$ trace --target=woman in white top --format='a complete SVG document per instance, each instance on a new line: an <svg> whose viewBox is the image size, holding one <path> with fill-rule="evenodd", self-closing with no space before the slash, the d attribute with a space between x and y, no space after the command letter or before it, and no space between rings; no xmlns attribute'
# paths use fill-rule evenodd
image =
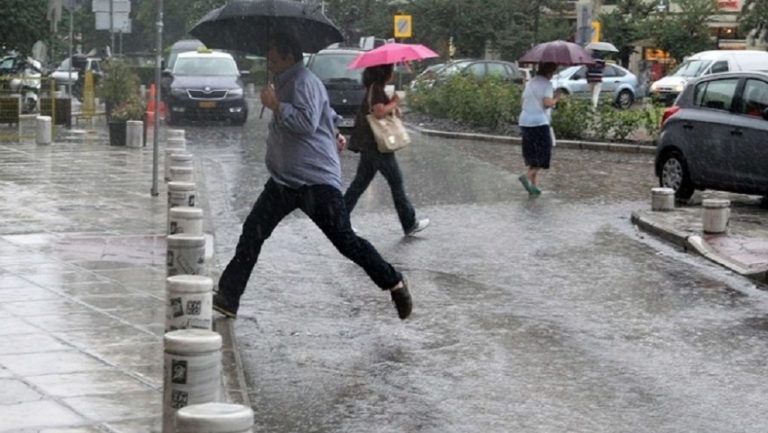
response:
<svg viewBox="0 0 768 433"><path fill-rule="evenodd" d="M554 63L540 63L536 75L526 84L522 97L522 110L518 123L521 128L523 157L528 170L518 178L530 194L537 195L542 191L537 187L538 180L538 173L540 169L548 169L550 165L551 153L553 143L550 129L551 117L551 109L559 102L559 95L555 95L551 79L558 66Z"/></svg>

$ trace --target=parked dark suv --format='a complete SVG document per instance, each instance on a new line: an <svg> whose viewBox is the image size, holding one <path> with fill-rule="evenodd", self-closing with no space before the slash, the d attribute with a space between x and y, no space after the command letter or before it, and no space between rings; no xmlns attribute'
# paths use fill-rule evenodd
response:
<svg viewBox="0 0 768 433"><path fill-rule="evenodd" d="M165 97L166 107L166 120L168 124L176 124L184 120L229 120L236 125L242 125L246 122L248 114L248 106L245 99L243 84L235 61L230 54L202 49L195 52L187 52L179 53L171 73L170 89Z"/></svg>
<svg viewBox="0 0 768 433"><path fill-rule="evenodd" d="M331 106L342 119L338 128L348 130L354 127L356 115L366 94L366 90L362 82L362 70L351 70L346 67L353 59L359 55L362 51L354 49L326 49L312 55L307 62L307 67L321 79L327 90Z"/></svg>
<svg viewBox="0 0 768 433"><path fill-rule="evenodd" d="M663 124L656 155L655 167L661 186L672 188L679 199L688 199L696 189L714 189L732 192L768 196L768 73L756 72L738 72L709 75L689 82L672 107L666 110L662 120Z"/></svg>

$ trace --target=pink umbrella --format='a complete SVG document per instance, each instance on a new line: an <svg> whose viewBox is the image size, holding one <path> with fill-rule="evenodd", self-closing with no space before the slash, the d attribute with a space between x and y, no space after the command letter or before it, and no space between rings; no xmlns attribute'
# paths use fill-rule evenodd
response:
<svg viewBox="0 0 768 433"><path fill-rule="evenodd" d="M520 63L555 63L561 65L570 65L593 64L594 60L590 54L578 44L560 40L547 42L536 45L523 55L518 61Z"/></svg>
<svg viewBox="0 0 768 433"><path fill-rule="evenodd" d="M378 47L372 50L359 54L348 66L349 69L359 69L374 66L392 64L425 59L428 58L438 57L439 55L424 45L418 44L390 43Z"/></svg>

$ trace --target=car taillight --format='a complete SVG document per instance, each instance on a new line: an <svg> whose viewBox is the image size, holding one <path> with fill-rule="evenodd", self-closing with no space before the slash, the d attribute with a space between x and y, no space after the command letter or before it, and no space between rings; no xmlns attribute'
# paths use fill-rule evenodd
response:
<svg viewBox="0 0 768 433"><path fill-rule="evenodd" d="M680 107L676 105L673 105L665 110L662 115L660 126L663 126L666 120L671 117L675 114L680 111Z"/></svg>

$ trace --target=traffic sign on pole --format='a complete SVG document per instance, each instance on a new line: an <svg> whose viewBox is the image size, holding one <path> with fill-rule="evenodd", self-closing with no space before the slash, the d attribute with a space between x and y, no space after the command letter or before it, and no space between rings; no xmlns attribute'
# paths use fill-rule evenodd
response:
<svg viewBox="0 0 768 433"><path fill-rule="evenodd" d="M394 15L394 38L408 38L412 37L412 15Z"/></svg>

